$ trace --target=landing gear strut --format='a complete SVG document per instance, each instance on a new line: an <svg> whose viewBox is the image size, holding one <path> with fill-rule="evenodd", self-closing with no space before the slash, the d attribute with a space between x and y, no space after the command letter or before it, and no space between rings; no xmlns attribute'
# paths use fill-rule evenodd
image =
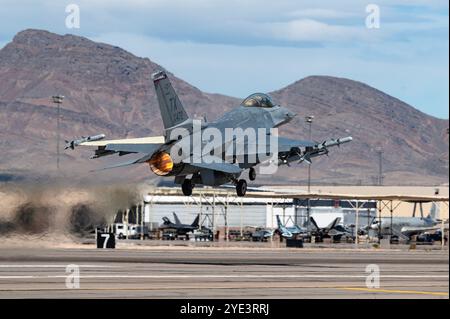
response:
<svg viewBox="0 0 450 319"><path fill-rule="evenodd" d="M247 182L243 179L242 179L238 181L236 185L236 192L239 197L241 197L245 196L247 189Z"/></svg>
<svg viewBox="0 0 450 319"><path fill-rule="evenodd" d="M182 191L185 196L189 196L192 195L192 191L194 186L191 180L192 179L185 179L182 184Z"/></svg>
<svg viewBox="0 0 450 319"><path fill-rule="evenodd" d="M256 179L256 170L252 167L251 169L250 167L249 174L249 178L252 182L253 181Z"/></svg>

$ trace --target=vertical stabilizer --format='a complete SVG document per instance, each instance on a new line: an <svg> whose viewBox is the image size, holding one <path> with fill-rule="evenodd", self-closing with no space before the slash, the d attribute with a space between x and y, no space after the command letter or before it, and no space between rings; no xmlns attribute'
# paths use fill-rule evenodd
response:
<svg viewBox="0 0 450 319"><path fill-rule="evenodd" d="M154 84L162 118L164 127L166 129L173 127L185 121L189 118L169 80L166 73L164 71L160 71L153 74L152 73L152 77Z"/></svg>
<svg viewBox="0 0 450 319"><path fill-rule="evenodd" d="M439 208L436 202L432 202L432 204L429 215L427 216L433 220L439 219Z"/></svg>
<svg viewBox="0 0 450 319"><path fill-rule="evenodd" d="M199 225L199 221L200 215L197 215L196 219L194 221L191 225L193 227L197 227L197 229Z"/></svg>
<svg viewBox="0 0 450 319"><path fill-rule="evenodd" d="M181 222L178 217L176 213L174 212L173 211L173 215L175 223L176 224L180 225L181 223Z"/></svg>
<svg viewBox="0 0 450 319"><path fill-rule="evenodd" d="M284 226L281 221L279 215L276 215L277 223L279 229L283 228Z"/></svg>

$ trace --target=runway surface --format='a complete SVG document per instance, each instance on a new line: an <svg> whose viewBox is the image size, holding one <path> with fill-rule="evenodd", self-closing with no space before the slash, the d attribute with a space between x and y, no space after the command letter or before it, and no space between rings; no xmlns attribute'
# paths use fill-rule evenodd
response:
<svg viewBox="0 0 450 319"><path fill-rule="evenodd" d="M99 250L92 247L60 249L44 248L0 248L0 298L444 298L449 299L449 259L448 250L418 251L397 250L313 249L205 248L176 247L120 248L113 250ZM378 265L381 275L379 288L367 288L366 283L367 276L366 267L371 264ZM66 288L66 280L73 286L74 282L68 275L74 274L66 268L69 264L78 265L80 274L79 288Z"/></svg>

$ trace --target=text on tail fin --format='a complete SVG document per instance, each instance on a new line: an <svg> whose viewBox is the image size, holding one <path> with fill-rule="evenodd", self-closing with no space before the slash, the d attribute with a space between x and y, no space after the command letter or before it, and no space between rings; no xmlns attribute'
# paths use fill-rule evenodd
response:
<svg viewBox="0 0 450 319"><path fill-rule="evenodd" d="M160 71L153 74L152 75L157 97L163 123L165 129L173 127L185 121L189 118L183 106L164 71Z"/></svg>

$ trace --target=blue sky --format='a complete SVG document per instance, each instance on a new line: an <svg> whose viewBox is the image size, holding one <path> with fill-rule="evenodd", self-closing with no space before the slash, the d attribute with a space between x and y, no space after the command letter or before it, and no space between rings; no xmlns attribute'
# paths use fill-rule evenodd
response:
<svg viewBox="0 0 450 319"><path fill-rule="evenodd" d="M339 0L305 1L291 0L265 1L261 0L131 0L126 1L112 0L50 0L32 1L0 0L0 48L10 41L17 32L29 28L43 29L62 34L71 33L119 46L139 56L147 57L204 91L244 97L255 91L269 92L280 88L309 75L329 75L348 78L364 82L398 98L429 114L448 119L449 83L448 0L375 0L369 1ZM69 29L65 26L66 6L72 3L80 6L80 29ZM380 8L380 29L366 29L366 6L372 2Z"/></svg>

